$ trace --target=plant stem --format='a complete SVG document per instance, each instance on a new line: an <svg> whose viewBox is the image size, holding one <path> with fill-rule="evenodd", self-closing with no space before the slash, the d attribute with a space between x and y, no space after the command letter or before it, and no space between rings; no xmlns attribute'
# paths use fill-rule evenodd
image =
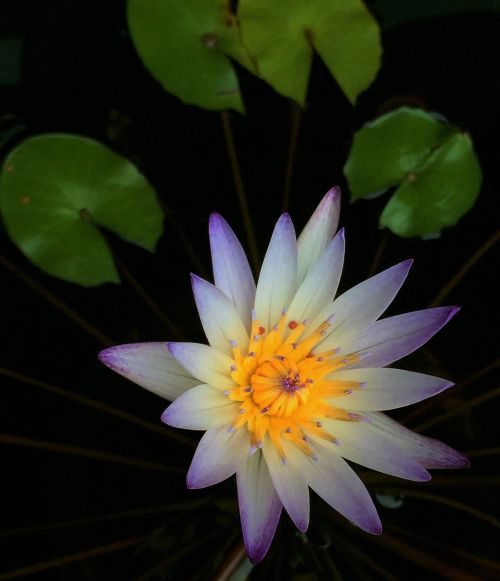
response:
<svg viewBox="0 0 500 581"><path fill-rule="evenodd" d="M245 231L249 247L249 257L255 274L257 273L260 265L259 254L255 236L249 211L246 193L243 182L230 121L229 113L225 110L220 113L224 134L235 187L237 194Z"/></svg>
<svg viewBox="0 0 500 581"><path fill-rule="evenodd" d="M463 404L445 412L435 417L421 423L414 427L413 429L417 431L423 431L440 424L454 416L496 397L500 394L500 387L498 387L472 399Z"/></svg>
<svg viewBox="0 0 500 581"><path fill-rule="evenodd" d="M440 556L447 553L454 558L453 563L459 565L456 561L457 557L473 567L481 569L483 573L487 575L496 572L500 572L500 564L497 562L462 549L456 548L452 545L442 543L432 539L427 534L425 537L411 532L394 525L388 525L385 527L395 535L393 538L404 542L402 539L408 540L411 547L420 546L427 548L426 554L429 554L428 548L435 549ZM464 579L479 580L485 578L469 574L461 568L457 571L461 571ZM448 570L452 573L455 568L449 561L443 563ZM454 580L456 577L450 577Z"/></svg>
<svg viewBox="0 0 500 581"><path fill-rule="evenodd" d="M191 261L194 268L198 274L204 278L208 278L207 272L198 258L197 254L183 230L177 221L174 219L171 211L164 201L161 201L161 206L163 209L167 219L174 230L177 236L183 245L187 255Z"/></svg>
<svg viewBox="0 0 500 581"><path fill-rule="evenodd" d="M500 357L488 365L482 367L474 373L458 383L453 388L453 396L455 396L463 391L464 388L486 375L491 371L500 366ZM411 422L418 417L422 415L434 407L439 400L440 402L439 395L437 400L433 398L421 403L417 408L406 415L401 419L401 423L406 424Z"/></svg>
<svg viewBox="0 0 500 581"><path fill-rule="evenodd" d="M299 132L302 111L300 106L296 102L291 102L291 121L290 138L287 159L287 164L286 168L282 207L284 211L288 211L289 207L291 188L294 166L296 158Z"/></svg>
<svg viewBox="0 0 500 581"><path fill-rule="evenodd" d="M90 407L118 418L165 437L169 437L181 444L191 447L195 445L191 440L174 430L170 430L165 426L156 424L143 419L129 413L115 408L109 405L58 387L16 371L0 367L0 375L16 380L41 389L48 392Z"/></svg>
<svg viewBox="0 0 500 581"><path fill-rule="evenodd" d="M353 554L355 558L365 564L368 568L372 570L378 575L380 579L384 579L387 581L397 581L397 577L393 575L368 555L366 552L359 549L352 543L343 539L340 543L342 547ZM340 541L336 541L337 543Z"/></svg>
<svg viewBox="0 0 500 581"><path fill-rule="evenodd" d="M108 544L81 551L32 565L5 572L0 574L0 581L4 581L61 567L73 563L82 561L91 558L107 554L137 545L148 537L143 536L139 536L113 542Z"/></svg>
<svg viewBox="0 0 500 581"><path fill-rule="evenodd" d="M141 459L127 457L112 453L96 450L83 448L71 445L35 439L8 434L0 434L0 444L14 445L76 456L101 461L122 464L147 469L162 471L171 474L184 474L184 470L179 470L172 468L160 463L145 461Z"/></svg>
<svg viewBox="0 0 500 581"><path fill-rule="evenodd" d="M145 581L153 577L165 569L171 564L176 561L192 553L196 554L196 549L197 549L220 534L220 530L215 530L198 540L187 545L175 553L170 555L152 568L133 580L136 581Z"/></svg>
<svg viewBox="0 0 500 581"><path fill-rule="evenodd" d="M116 343L104 334L97 328L82 317L73 309L38 282L29 274L25 272L19 267L8 260L7 258L0 254L0 264L42 297L65 315L104 346L111 346Z"/></svg>
<svg viewBox="0 0 500 581"><path fill-rule="evenodd" d="M218 572L215 576L213 581L228 581L239 566L246 556L246 551L244 546L243 541L239 541L238 543L230 553Z"/></svg>
<svg viewBox="0 0 500 581"><path fill-rule="evenodd" d="M0 530L0 537L7 537L27 535L55 530L82 526L97 523L153 514L153 515L179 511L190 511L205 506L208 501L204 500L194 501L192 500L188 502L178 503L170 505L163 505L129 510L63 521L59 521L51 523L35 525L19 528Z"/></svg>
<svg viewBox="0 0 500 581"><path fill-rule="evenodd" d="M500 230L498 230L487 240L480 247L449 280L436 295L429 305L431 307L439 306L455 287L476 264L496 243L500 238Z"/></svg>
<svg viewBox="0 0 500 581"><path fill-rule="evenodd" d="M389 230L385 230L383 234L380 239L379 243L368 273L368 278L374 275L378 269L381 261L382 256L386 246L389 239L390 234Z"/></svg>
<svg viewBox="0 0 500 581"><path fill-rule="evenodd" d="M157 304L138 281L125 266L122 261L118 260L115 256L115 261L120 271L129 284L134 289L144 302L155 314L159 318L169 331L173 338L182 341L184 339L170 319L160 308Z"/></svg>
<svg viewBox="0 0 500 581"><path fill-rule="evenodd" d="M475 517L497 528L500 528L500 521L492 516L466 504L447 497L442 496L427 492L423 492L410 489L393 489L389 488L379 492L386 494L393 494L404 495L412 498L426 500L450 507Z"/></svg>

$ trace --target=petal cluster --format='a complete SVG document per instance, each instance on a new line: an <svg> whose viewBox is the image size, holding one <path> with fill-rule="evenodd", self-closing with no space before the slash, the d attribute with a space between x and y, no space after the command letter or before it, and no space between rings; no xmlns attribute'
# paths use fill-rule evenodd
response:
<svg viewBox="0 0 500 581"><path fill-rule="evenodd" d="M262 559L270 546L283 506L299 530L306 531L309 521L309 487L346 518L369 533L380 534L381 524L370 495L346 460L398 477L419 481L429 480L428 468L460 468L469 464L464 456L442 443L407 430L381 412L415 403L451 387L450 381L428 375L385 367L426 343L459 310L455 307L441 307L379 319L397 294L407 275L411 260L393 266L336 297L344 260L344 230L337 231L340 195L336 188L327 193L297 240L291 218L284 213L276 224L256 285L244 251L229 225L218 214L211 215L209 228L215 285L192 275L193 295L209 345L182 342L124 345L105 350L99 356L106 365L153 392L173 401L161 417L170 426L204 431L186 478L190 488L204 488L236 474L241 521L247 552L254 563Z"/></svg>

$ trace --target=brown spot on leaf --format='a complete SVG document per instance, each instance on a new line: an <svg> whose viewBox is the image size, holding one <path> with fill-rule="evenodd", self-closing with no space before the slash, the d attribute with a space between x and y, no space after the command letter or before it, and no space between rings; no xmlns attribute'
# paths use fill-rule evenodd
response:
<svg viewBox="0 0 500 581"><path fill-rule="evenodd" d="M217 43L217 38L215 34L213 33L208 33L202 36L202 41L205 46L210 49L216 48L215 47Z"/></svg>
<svg viewBox="0 0 500 581"><path fill-rule="evenodd" d="M30 201L30 197L26 195L21 197L21 202L23 205L27 205Z"/></svg>
<svg viewBox="0 0 500 581"><path fill-rule="evenodd" d="M79 210L79 215L82 220L89 222L91 221L91 215L89 210L85 208L83 208Z"/></svg>

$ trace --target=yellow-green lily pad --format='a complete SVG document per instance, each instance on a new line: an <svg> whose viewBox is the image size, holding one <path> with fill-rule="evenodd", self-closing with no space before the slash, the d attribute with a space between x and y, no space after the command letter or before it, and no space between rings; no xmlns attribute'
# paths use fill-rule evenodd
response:
<svg viewBox="0 0 500 581"><path fill-rule="evenodd" d="M238 15L241 26L243 44L254 57L257 74L279 92L304 106L314 50L317 52L349 100L354 103L360 93L372 83L380 67L381 52L380 31L377 23L361 0L239 0Z"/></svg>
<svg viewBox="0 0 500 581"><path fill-rule="evenodd" d="M237 77L229 56L249 68L253 66L241 44L237 20L231 9L229 0L128 0L127 16L132 39L138 53L148 70L161 84L165 90L175 95L184 102L211 110L233 109L242 112L243 106Z"/></svg>

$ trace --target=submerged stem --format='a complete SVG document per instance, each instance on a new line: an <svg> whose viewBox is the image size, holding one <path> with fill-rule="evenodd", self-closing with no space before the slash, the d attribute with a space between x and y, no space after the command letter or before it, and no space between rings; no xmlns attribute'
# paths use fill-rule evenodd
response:
<svg viewBox="0 0 500 581"><path fill-rule="evenodd" d="M368 273L369 277L373 276L376 272L380 264L382 256L386 246L389 239L390 234L389 230L385 230L380 240Z"/></svg>
<svg viewBox="0 0 500 581"><path fill-rule="evenodd" d="M410 489L398 489L388 488L379 492L385 494L391 494L404 495L412 498L426 500L447 506L468 514L477 518L497 528L500 528L500 522L496 518L462 502L443 496L432 493L419 491Z"/></svg>
<svg viewBox="0 0 500 581"><path fill-rule="evenodd" d="M489 364L482 367L474 373L469 376L462 381L458 382L453 388L453 396L457 397L457 394L461 393L463 389L489 373L500 366L500 357ZM436 398L433 398L421 403L416 409L411 411L401 419L401 423L406 424L411 422L425 413L434 407L439 399L436 402Z"/></svg>
<svg viewBox="0 0 500 581"><path fill-rule="evenodd" d="M108 337L93 325L80 316L78 313L32 277L31 275L25 272L18 266L8 260L7 258L0 254L0 264L56 308L70 319L86 332L95 338L98 342L107 347L114 345L116 343Z"/></svg>
<svg viewBox="0 0 500 581"><path fill-rule="evenodd" d="M435 417L416 425L413 429L416 431L423 431L446 421L452 417L496 397L500 394L500 387L498 387L468 401L463 404L445 412Z"/></svg>
<svg viewBox="0 0 500 581"><path fill-rule="evenodd" d="M283 201L282 205L283 211L288 211L289 205L291 188L294 166L296 158L299 132L302 110L298 103L292 102L291 107L291 121L290 138L287 159L287 163L285 177L285 182L283 196Z"/></svg>
<svg viewBox="0 0 500 581"><path fill-rule="evenodd" d="M146 536L139 536L113 542L108 544L81 551L28 566L5 572L0 574L0 581L17 578L24 576L58 568L69 564L79 562L84 560L124 549L139 544L147 538Z"/></svg>
<svg viewBox="0 0 500 581"><path fill-rule="evenodd" d="M162 310L144 288L125 266L122 261L115 258L116 263L120 271L129 284L134 289L144 302L155 314L163 323L169 331L173 338L177 340L183 340L183 338L175 326L167 315Z"/></svg>
<svg viewBox="0 0 500 581"><path fill-rule="evenodd" d="M152 514L157 515L176 511L183 512L197 509L206 505L209 500L192 500L188 502L181 502L168 505L162 505L151 507L141 508L92 516L57 522L35 525L19 528L0 530L0 537L7 537L27 535L35 533L46 532L54 530L81 526L126 518L130 518Z"/></svg>
<svg viewBox="0 0 500 581"><path fill-rule="evenodd" d="M234 183L237 194L245 231L249 247L249 256L255 275L258 271L260 265L258 249L249 211L246 193L243 182L230 121L229 113L225 110L220 113L228 154L233 176Z"/></svg>
<svg viewBox="0 0 500 581"><path fill-rule="evenodd" d="M165 437L169 437L186 446L195 446L192 441L176 431L169 428L163 425L158 425L138 417L122 410L117 409L109 405L58 387L16 371L0 367L0 375L16 380L41 389L48 392L90 407L118 418L138 426Z"/></svg>
<svg viewBox="0 0 500 581"><path fill-rule="evenodd" d="M171 474L180 474L184 475L185 471L172 468L160 463L145 461L141 459L133 458L98 450L83 448L76 446L54 442L35 439L9 434L0 434L0 444L14 445L76 456L101 461L122 464L147 469L162 471Z"/></svg>
<svg viewBox="0 0 500 581"><path fill-rule="evenodd" d="M428 306L435 307L441 305L444 300L461 280L463 279L468 272L496 243L500 238L500 230L498 230L489 238L481 246L463 265L440 290Z"/></svg>

